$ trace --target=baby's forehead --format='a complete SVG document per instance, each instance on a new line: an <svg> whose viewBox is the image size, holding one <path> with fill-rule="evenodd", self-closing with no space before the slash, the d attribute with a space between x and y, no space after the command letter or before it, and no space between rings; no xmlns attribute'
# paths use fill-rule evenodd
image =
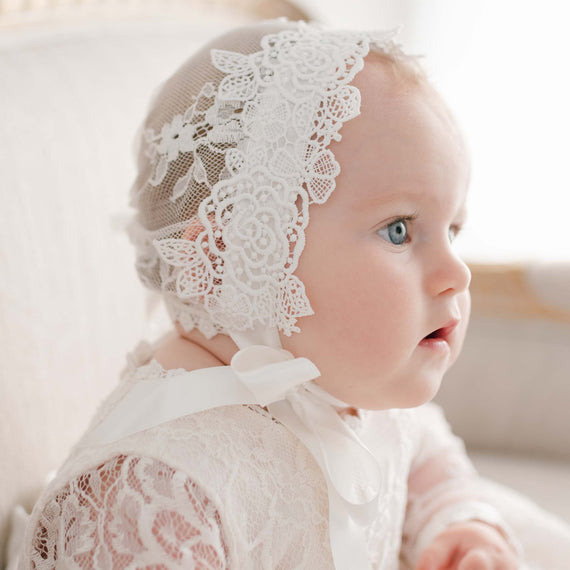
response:
<svg viewBox="0 0 570 570"><path fill-rule="evenodd" d="M352 83L359 89L361 96L360 114L342 127L340 140L329 146L341 166L337 182L341 201L352 210L365 212L394 202L414 204L438 196L437 186L456 186L460 189L468 188L470 173L469 156L463 136L451 112L438 92L426 81L409 82L401 78L395 78L384 60L376 58L368 61Z"/></svg>
<svg viewBox="0 0 570 570"><path fill-rule="evenodd" d="M418 75L410 76L410 72L403 74L393 69L393 65L374 52L366 58L364 68L353 80L353 85L359 89L361 100L360 115L345 124L341 131L342 139L348 139L345 134L353 130L353 124L358 126L363 135L373 140L384 137L392 139L395 144L405 137L415 138L422 135L426 125L451 139L460 151L468 155L468 151L465 137L456 118L444 99L425 76ZM361 146L366 141L360 140Z"/></svg>
<svg viewBox="0 0 570 570"><path fill-rule="evenodd" d="M371 50L369 54L365 57L363 69L353 78L352 85L358 88L361 98L361 106L365 108L371 106L385 108L388 113L404 101L414 99L424 102L426 107L430 108L449 129L457 133L457 137L463 137L458 125L456 118L444 99L431 82L422 67L412 58L402 58L376 50Z"/></svg>

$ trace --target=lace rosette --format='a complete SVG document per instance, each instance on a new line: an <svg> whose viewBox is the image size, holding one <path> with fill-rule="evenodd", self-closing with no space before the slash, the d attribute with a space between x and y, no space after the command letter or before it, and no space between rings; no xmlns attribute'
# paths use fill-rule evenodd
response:
<svg viewBox="0 0 570 570"><path fill-rule="evenodd" d="M344 122L359 114L360 92L351 84L372 44L385 52L399 49L392 39L395 33L334 32L300 22L281 31L263 36L257 53L246 54L211 48L211 64L224 75L217 88L210 82L204 84L197 97L183 114L177 114L156 133L150 128L145 132L146 154L152 165L147 183L154 187L170 175L170 166L186 153L192 153L191 166L172 184L171 202L181 199L193 184L205 185L211 192L200 202L196 216L185 225L195 225L196 232L180 231L184 223L171 224L168 231L149 232L142 238L135 228L132 233L139 246L138 274L154 262L160 264L161 287L172 319L179 320L186 331L196 327L207 336L250 329L259 323L269 327L277 326L286 336L299 331L295 320L313 313L302 282L293 275L304 246L304 232L309 220L308 205L324 203L334 190L340 167L327 145L342 138L339 131ZM200 155L203 147L224 161L217 180L213 180Z"/></svg>

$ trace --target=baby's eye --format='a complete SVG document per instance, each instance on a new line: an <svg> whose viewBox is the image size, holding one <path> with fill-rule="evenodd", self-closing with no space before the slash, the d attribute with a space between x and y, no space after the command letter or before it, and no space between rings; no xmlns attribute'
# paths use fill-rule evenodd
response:
<svg viewBox="0 0 570 570"><path fill-rule="evenodd" d="M408 236L407 219L400 218L390 223L377 231L380 236L387 241L395 245L402 245L408 241Z"/></svg>

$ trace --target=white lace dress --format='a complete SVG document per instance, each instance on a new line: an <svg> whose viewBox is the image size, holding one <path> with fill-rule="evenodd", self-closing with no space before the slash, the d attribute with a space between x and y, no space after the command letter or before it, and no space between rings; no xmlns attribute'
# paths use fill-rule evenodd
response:
<svg viewBox="0 0 570 570"><path fill-rule="evenodd" d="M328 504L325 480L316 462L298 438L259 406L234 405L204 411L175 420L111 444L85 447L80 441L38 501L29 519L19 558L19 568L136 569L324 569L333 568L328 529ZM347 416L345 420L386 467L378 516L367 532L370 568L386 570L413 567L419 553L440 529L454 520L481 519L503 526L515 545L521 537L529 566L547 570L568 569L570 560L570 531L518 495L479 479L466 457L462 442L451 434L438 406L427 404L417 409L376 412L361 410L359 417ZM118 387L101 406L89 429L99 424L136 382L179 374L181 370L166 371L154 360L149 360L148 345L141 344L131 357ZM503 509L507 522L481 500L487 500ZM555 556L545 540L558 550Z"/></svg>

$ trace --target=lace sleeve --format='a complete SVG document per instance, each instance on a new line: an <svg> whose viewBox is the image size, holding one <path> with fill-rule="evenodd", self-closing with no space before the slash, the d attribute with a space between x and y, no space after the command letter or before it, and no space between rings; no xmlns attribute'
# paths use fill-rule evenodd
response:
<svg viewBox="0 0 570 570"><path fill-rule="evenodd" d="M29 560L29 566L40 570L63 567L73 569L162 569L177 568L209 570L228 568L228 554L222 535L220 515L203 491L183 473L151 458L120 455L72 480L44 507L33 534L32 543L25 559Z"/></svg>
<svg viewBox="0 0 570 570"><path fill-rule="evenodd" d="M421 434L416 455L412 464L408 481L408 502L403 533L403 553L409 564L414 567L421 553L434 539L439 533L452 523L470 520L480 520L488 523L500 530L518 555L521 556L521 547L513 533L498 511L481 496L478 487L479 477L467 455L463 441L452 433L441 408L432 402L417 409Z"/></svg>

